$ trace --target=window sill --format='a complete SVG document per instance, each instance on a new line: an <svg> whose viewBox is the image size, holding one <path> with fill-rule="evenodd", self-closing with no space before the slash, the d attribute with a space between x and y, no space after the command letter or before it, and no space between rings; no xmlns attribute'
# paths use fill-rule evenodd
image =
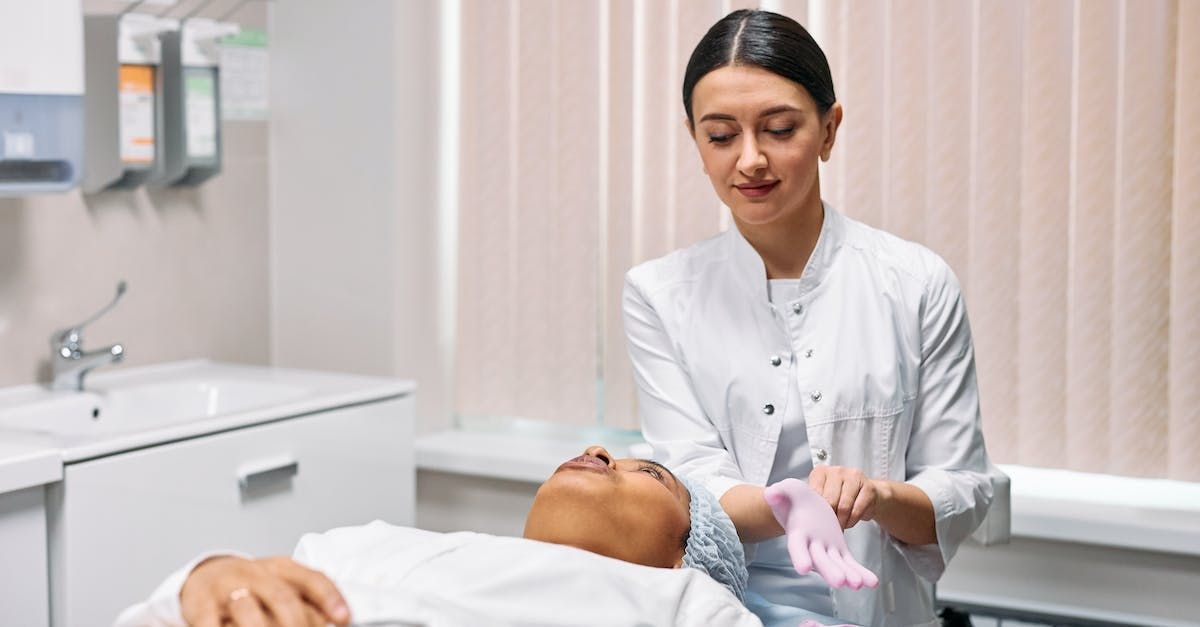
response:
<svg viewBox="0 0 1200 627"><path fill-rule="evenodd" d="M1052 469L1002 465L1001 469L1012 479L1012 513L1011 532L1013 536L1072 542L1194 556L1200 556L1200 483L1155 479L1143 479Z"/></svg>
<svg viewBox="0 0 1200 627"><path fill-rule="evenodd" d="M587 433L530 433L514 430L507 432L481 431L472 429L437 432L418 438L415 449L418 469L539 484L552 474L561 463L582 453L588 445L603 443L613 455L620 457L645 456L644 452L635 450L641 439L613 442L613 437L589 438Z"/></svg>
<svg viewBox="0 0 1200 627"><path fill-rule="evenodd" d="M1049 469L1004 465L1000 467L1011 479L1011 536L1188 555L1200 556L1200 483L1131 478ZM531 431L527 429L468 430L439 431L416 440L417 469L540 484L565 460L579 454L588 445L603 441L616 456L645 456L640 439L628 433L561 430Z"/></svg>

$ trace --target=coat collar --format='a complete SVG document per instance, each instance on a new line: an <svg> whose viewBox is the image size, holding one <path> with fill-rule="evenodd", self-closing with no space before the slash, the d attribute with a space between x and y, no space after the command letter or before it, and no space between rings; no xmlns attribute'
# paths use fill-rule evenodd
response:
<svg viewBox="0 0 1200 627"><path fill-rule="evenodd" d="M827 203L823 202L823 221L816 245L801 276L799 294L806 295L819 285L827 274L843 242L845 230L844 217ZM764 263L757 252L734 225L726 231L728 244L731 248L730 257L733 261L734 271L739 282L751 291L757 301L769 304L768 285Z"/></svg>

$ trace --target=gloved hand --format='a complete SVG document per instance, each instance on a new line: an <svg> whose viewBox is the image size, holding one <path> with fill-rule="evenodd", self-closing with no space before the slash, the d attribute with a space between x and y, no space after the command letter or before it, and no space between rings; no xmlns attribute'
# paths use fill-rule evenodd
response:
<svg viewBox="0 0 1200 627"><path fill-rule="evenodd" d="M797 573L805 574L815 569L833 589L847 586L856 590L864 586L875 588L879 583L876 575L858 563L848 550L841 526L833 510L821 495L813 491L806 482L796 479L785 479L766 488L763 494L775 517L786 533L789 554Z"/></svg>

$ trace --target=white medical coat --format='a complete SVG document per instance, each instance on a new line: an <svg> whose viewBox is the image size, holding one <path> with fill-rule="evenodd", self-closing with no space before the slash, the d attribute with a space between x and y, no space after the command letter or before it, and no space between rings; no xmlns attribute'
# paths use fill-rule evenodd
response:
<svg viewBox="0 0 1200 627"><path fill-rule="evenodd" d="M446 534L394 526L378 521L363 526L342 528L303 537L294 551L294 559L331 577L347 601L355 623L382 622L430 627L492 625L616 626L651 625L761 627L762 623L728 590L695 568L665 569L637 565L566 546L521 539L466 532ZM148 600L127 609L116 622L117 627L183 626L178 595L186 578L201 556L167 578Z"/></svg>
<svg viewBox="0 0 1200 627"><path fill-rule="evenodd" d="M766 273L761 258L736 228L690 247L637 266L627 273L623 299L624 322L637 385L643 433L661 463L700 479L718 497L737 483L765 485L775 456L789 386L800 385L806 431L814 463L855 467L874 477L908 482L924 490L934 505L938 544L912 547L892 538L873 522L860 523L845 533L855 558L880 575L881 586L875 591L834 590L834 600L839 618L868 625L936 625L931 588L962 541L981 523L992 500L991 466L983 443L971 336L959 284L946 262L928 249L851 220L826 205L819 240L802 275L797 308L773 306L768 299ZM795 351L785 325L785 316L802 316L801 350Z"/></svg>

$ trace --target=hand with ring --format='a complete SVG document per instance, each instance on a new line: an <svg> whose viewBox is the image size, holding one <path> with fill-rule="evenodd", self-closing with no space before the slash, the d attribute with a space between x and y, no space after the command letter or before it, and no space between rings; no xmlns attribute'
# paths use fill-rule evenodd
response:
<svg viewBox="0 0 1200 627"><path fill-rule="evenodd" d="M192 570L180 592L181 611L185 621L194 627L221 627L225 625L244 627L290 626L323 627L329 623L344 626L350 622L350 612L341 594L329 578L288 558L280 557L251 560L229 556L208 559Z"/></svg>

